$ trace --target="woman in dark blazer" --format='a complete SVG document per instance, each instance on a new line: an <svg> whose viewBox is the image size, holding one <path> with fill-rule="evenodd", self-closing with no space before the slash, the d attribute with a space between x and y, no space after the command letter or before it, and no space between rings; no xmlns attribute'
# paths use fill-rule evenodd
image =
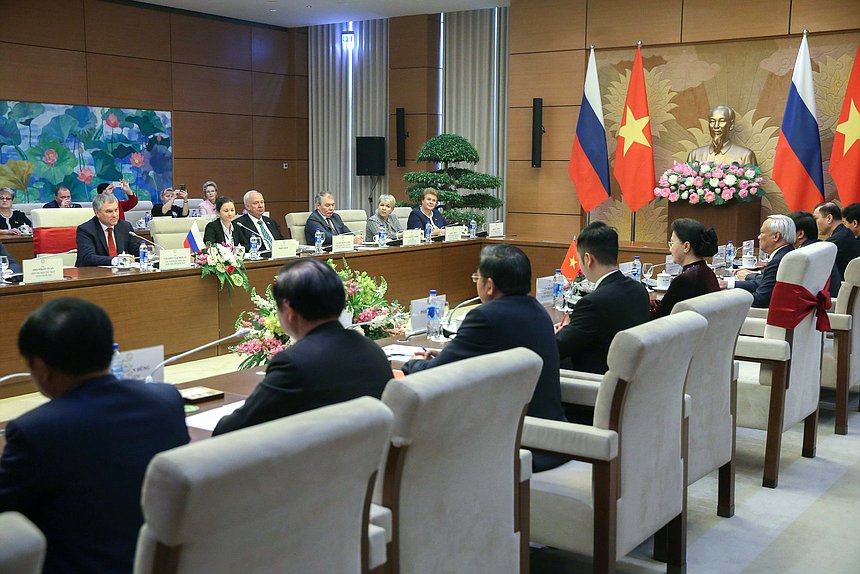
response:
<svg viewBox="0 0 860 574"><path fill-rule="evenodd" d="M669 247L673 262L683 266L682 272L673 280L663 298L652 305L651 318L663 317L670 314L675 304L681 301L720 290L719 282L704 258L712 256L717 253L717 235L713 228L706 230L703 224L693 219L681 218L674 220L671 226L672 232Z"/></svg>
<svg viewBox="0 0 860 574"><path fill-rule="evenodd" d="M204 231L204 243L209 244L216 243L234 246L242 244L239 232L239 228L232 223L236 215L235 206L231 198L224 196L219 196L216 201L217 218L207 224Z"/></svg>
<svg viewBox="0 0 860 574"><path fill-rule="evenodd" d="M432 236L440 235L447 223L444 217L436 207L438 200L438 191L433 188L425 188L420 206L414 208L410 214L407 223L407 229L419 229L424 230L429 222L433 226Z"/></svg>

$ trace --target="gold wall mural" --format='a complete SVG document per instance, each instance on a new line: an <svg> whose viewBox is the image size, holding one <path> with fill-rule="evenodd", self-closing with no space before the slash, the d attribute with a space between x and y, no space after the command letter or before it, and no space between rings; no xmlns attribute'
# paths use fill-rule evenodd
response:
<svg viewBox="0 0 860 574"><path fill-rule="evenodd" d="M707 119L711 109L719 103L733 107L737 114L733 136L734 141L754 151L766 180L767 195L762 201L763 216L769 213L787 213L788 209L781 192L771 178L778 136L801 36L642 48L657 177L675 161L685 161L689 151L710 142ZM809 37L824 169L825 194L828 199L837 199L836 190L828 171L832 143L860 32L813 35ZM632 46L628 48L597 51L598 72L602 93L611 169L614 163L614 151L635 50ZM667 201L652 202L636 213L636 241L663 242L667 232ZM603 220L617 228L622 240L631 240L631 213L623 201L616 181L612 177L612 198L591 212L592 220Z"/></svg>

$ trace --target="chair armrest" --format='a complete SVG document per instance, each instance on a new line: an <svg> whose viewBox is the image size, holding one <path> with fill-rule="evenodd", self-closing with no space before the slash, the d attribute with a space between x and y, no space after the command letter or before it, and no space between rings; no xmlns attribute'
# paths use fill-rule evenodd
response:
<svg viewBox="0 0 860 574"><path fill-rule="evenodd" d="M688 419L692 408L693 400L691 396L685 393L684 396L684 403L683 418Z"/></svg>
<svg viewBox="0 0 860 574"><path fill-rule="evenodd" d="M764 337L765 328L767 324L766 319L746 317L741 328L740 333L742 335L758 337Z"/></svg>
<svg viewBox="0 0 860 574"><path fill-rule="evenodd" d="M844 331L850 331L852 327L853 319L852 315L848 314L832 313L828 313L828 317L830 321L831 327L833 330Z"/></svg>
<svg viewBox="0 0 860 574"><path fill-rule="evenodd" d="M740 366L738 361L733 361L732 372L732 381L736 382L737 381L739 380L739 374Z"/></svg>
<svg viewBox="0 0 860 574"><path fill-rule="evenodd" d="M597 395L600 387L601 381L582 380L578 379L562 378L560 381L562 403L592 406L596 404Z"/></svg>
<svg viewBox="0 0 860 574"><path fill-rule="evenodd" d="M791 355L790 345L786 341L743 336L739 336L736 344L735 353L736 358L751 360L789 361Z"/></svg>
<svg viewBox="0 0 860 574"><path fill-rule="evenodd" d="M392 511L386 507L373 503L371 503L370 512L369 523L385 530L385 534L386 542L391 542L392 538L393 526Z"/></svg>
<svg viewBox="0 0 860 574"><path fill-rule="evenodd" d="M524 482L530 480L532 475L532 453L528 450L524 449L520 449L519 453L520 471L520 482Z"/></svg>
<svg viewBox="0 0 860 574"><path fill-rule="evenodd" d="M582 380L597 381L602 381L604 375L589 372L579 371L567 369L560 369L560 376L563 378L569 378Z"/></svg>
<svg viewBox="0 0 860 574"><path fill-rule="evenodd" d="M524 422L522 444L526 449L530 447L551 452L570 455L574 457L603 461L609 461L618 457L618 434L614 431L600 429L585 425L543 419L526 416Z"/></svg>
<svg viewBox="0 0 860 574"><path fill-rule="evenodd" d="M747 316L749 318L759 318L766 319L769 309L765 308L753 308L755 307L749 309Z"/></svg>

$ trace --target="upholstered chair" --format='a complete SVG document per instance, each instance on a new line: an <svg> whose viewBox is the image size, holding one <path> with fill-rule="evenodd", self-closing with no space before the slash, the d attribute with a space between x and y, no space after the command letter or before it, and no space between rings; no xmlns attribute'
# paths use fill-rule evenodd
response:
<svg viewBox="0 0 860 574"><path fill-rule="evenodd" d="M617 333L608 353L609 370L596 390L594 426L543 420L526 416L522 440L523 448L560 453L573 460L553 469L533 474L531 480L530 530L531 541L593 557L595 573L613 572L617 561L655 533L665 533L667 562L670 572L684 572L686 565L686 479L685 473L686 427L684 421L684 387L691 360L708 326L707 320L697 313L684 311Z"/></svg>
<svg viewBox="0 0 860 574"><path fill-rule="evenodd" d="M209 220L205 218L189 218L158 217L152 219L149 225L152 241L164 249L179 249L184 247L184 242L187 237L192 225L196 225L202 237L206 226Z"/></svg>
<svg viewBox="0 0 860 574"><path fill-rule="evenodd" d="M311 213L312 212L293 212L285 215L285 221L290 233L290 237L295 240L299 241L300 244L306 244L305 231L305 227L307 220Z"/></svg>
<svg viewBox="0 0 860 574"><path fill-rule="evenodd" d="M38 257L50 254L62 254L63 265L74 266L76 259L76 228L92 218L94 214L91 208L87 207L78 208L50 209L38 208L31 210L31 217L33 224L33 232L34 254Z"/></svg>
<svg viewBox="0 0 860 574"><path fill-rule="evenodd" d="M542 367L542 360L530 350L519 348L447 364L389 381L381 399L394 411L395 423L384 472L380 473L374 500L392 511L393 536L388 552L390 572L408 574L471 572L515 573L520 571L524 533L517 531L523 509L518 497L521 471L519 441L522 421Z"/></svg>
<svg viewBox="0 0 860 574"><path fill-rule="evenodd" d="M791 294L803 289L814 301L820 293L822 305L826 298L821 292L829 277L836 251L835 245L828 242L821 242L790 252L784 257L777 272L777 281L763 337L738 336L735 354L736 359L758 363L758 370L753 378L741 377L738 384L737 414L738 426L763 430L767 432L762 486L773 488L777 487L782 434L797 423L804 421L803 456L811 458L815 453L820 385L823 332L817 329L819 314L814 307L806 309L808 313L787 313L800 321L792 327L786 327L783 309L802 301L798 294L784 298L784 303L777 305L781 290Z"/></svg>
<svg viewBox="0 0 860 574"><path fill-rule="evenodd" d="M389 438L393 418L390 410L377 399L363 398L294 415L180 447L157 455L148 466L141 497L145 521L139 536L135 566L137 574L230 574L335 572L361 574L370 562L384 562L384 533L381 528L369 528L369 512L373 483ZM383 552L372 561L370 545L380 545L376 552Z"/></svg>
<svg viewBox="0 0 860 574"><path fill-rule="evenodd" d="M344 210L337 210L336 212L341 218L345 225L355 234L363 236L366 230L367 214L365 210L361 209L346 209Z"/></svg>
<svg viewBox="0 0 860 574"><path fill-rule="evenodd" d="M5 512L0 515L0 555L0 573L19 574L41 574L46 550L46 541L44 536L38 528L24 516L16 512Z"/></svg>

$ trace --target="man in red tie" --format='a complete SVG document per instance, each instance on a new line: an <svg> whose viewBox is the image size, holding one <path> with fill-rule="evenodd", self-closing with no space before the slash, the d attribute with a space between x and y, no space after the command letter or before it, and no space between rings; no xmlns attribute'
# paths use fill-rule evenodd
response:
<svg viewBox="0 0 860 574"><path fill-rule="evenodd" d="M140 240L132 235L132 227L130 223L119 220L119 205L117 199L113 194L98 194L94 199L92 205L95 216L77 228L76 238L77 244L76 267L93 266L109 266L116 265L118 255L125 254L135 255L138 251L140 246Z"/></svg>

